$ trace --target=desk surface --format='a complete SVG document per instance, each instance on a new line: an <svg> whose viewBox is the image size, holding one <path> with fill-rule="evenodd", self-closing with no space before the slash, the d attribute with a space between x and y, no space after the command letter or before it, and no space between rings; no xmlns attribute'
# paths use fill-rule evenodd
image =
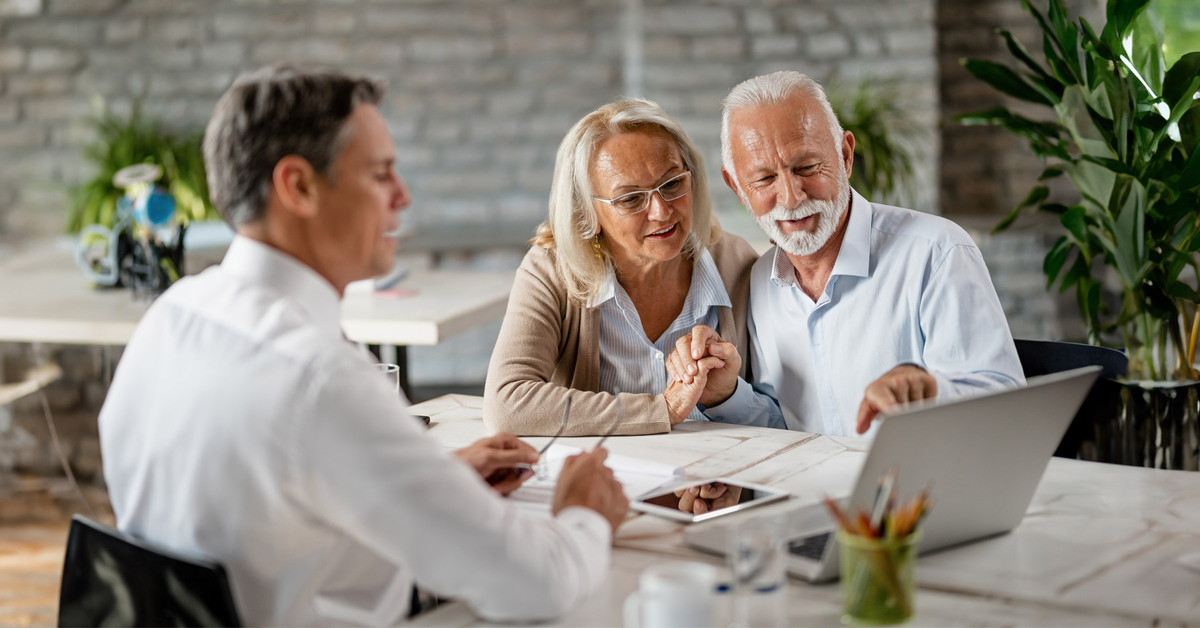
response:
<svg viewBox="0 0 1200 628"><path fill-rule="evenodd" d="M1200 473L1136 468L1054 458L1050 464L1022 524L1009 534L920 557L917 570L918 589L913 625L1200 625L1200 575L1176 563L1175 557L1200 550ZM758 515L813 504L826 494L849 493L870 443L865 439L688 421L665 435L612 437L605 445L615 453L666 462L683 468L691 478L729 477L786 488L794 496L786 505L762 507ZM682 525L643 514L629 518L618 531L609 582L559 625L621 625L620 603L634 589L639 571L667 557L721 564L721 560L689 549L681 540ZM450 395L419 404L413 411L432 416L430 434L449 449L463 446L488 433L482 422L482 398ZM787 590L788 625L837 625L840 612L840 595L836 585L813 586L793 578ZM476 625L480 622L462 605L452 604L419 618L424 625ZM596 438L560 439L576 446L589 446ZM536 447L546 439L528 438ZM734 517L756 516L753 510Z"/></svg>
<svg viewBox="0 0 1200 628"><path fill-rule="evenodd" d="M90 287L82 272L75 267L70 247L62 240L23 248L0 259L0 341L114 345L126 344L149 303L134 299L129 289L98 289ZM436 345L447 337L500 318L505 310L514 275L510 272L455 272L424 270L411 273L398 287L405 296L385 299L370 293L349 293L342 303L342 326L350 340L375 344Z"/></svg>

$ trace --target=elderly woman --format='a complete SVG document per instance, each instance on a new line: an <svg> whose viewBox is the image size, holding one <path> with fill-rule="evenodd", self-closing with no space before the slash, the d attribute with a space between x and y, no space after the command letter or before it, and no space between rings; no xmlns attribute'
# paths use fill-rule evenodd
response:
<svg viewBox="0 0 1200 628"><path fill-rule="evenodd" d="M614 425L617 434L661 433L688 418L705 418L696 408L709 369L735 367L715 357L705 358L700 376L689 384L670 380L663 360L695 325L712 325L723 338L747 356L746 314L750 268L758 256L742 238L723 233L712 214L702 157L677 122L651 101L630 99L608 104L583 118L567 133L558 150L547 220L540 225L518 273L487 376L483 419L491 428L521 435L552 435L559 430L568 396L572 400L564 436L605 434Z"/></svg>

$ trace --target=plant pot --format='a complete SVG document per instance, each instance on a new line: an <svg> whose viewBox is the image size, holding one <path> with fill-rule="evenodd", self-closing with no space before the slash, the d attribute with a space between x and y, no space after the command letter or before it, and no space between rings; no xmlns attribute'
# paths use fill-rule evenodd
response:
<svg viewBox="0 0 1200 628"><path fill-rule="evenodd" d="M1172 470L1200 470L1200 381L1166 382L1138 380L1120 381L1105 379L1100 382L1106 393L1103 397L1112 404L1107 409L1097 408L1092 416L1092 438L1083 440L1079 449L1079 459Z"/></svg>

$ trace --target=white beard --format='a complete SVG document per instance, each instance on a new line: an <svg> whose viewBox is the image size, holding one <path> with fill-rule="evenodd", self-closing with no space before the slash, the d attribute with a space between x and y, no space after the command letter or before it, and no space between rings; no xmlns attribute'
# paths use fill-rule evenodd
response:
<svg viewBox="0 0 1200 628"><path fill-rule="evenodd" d="M803 202L796 208L788 208L777 206L767 214L754 217L759 226L780 248L791 255L802 256L810 255L821 249L833 235L849 204L850 196L850 188L848 180L842 175L836 198L832 200L811 199ZM818 215L816 231L812 232L801 231L789 233L784 232L777 221L801 219L813 215Z"/></svg>

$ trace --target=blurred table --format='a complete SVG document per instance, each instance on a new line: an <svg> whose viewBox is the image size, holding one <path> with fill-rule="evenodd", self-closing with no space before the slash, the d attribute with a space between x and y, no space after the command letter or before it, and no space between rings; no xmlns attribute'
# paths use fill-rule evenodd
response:
<svg viewBox="0 0 1200 628"><path fill-rule="evenodd" d="M92 287L74 263L71 244L64 239L17 247L0 257L0 341L101 345L126 345L150 302L136 299L128 288L100 289ZM451 336L502 318L515 274L507 272L415 270L402 281L390 297L369 292L348 292L342 303L342 327L349 339L360 343L397 345L400 349L398 362L405 363L403 347L410 345L436 345ZM219 261L219 252L188 254L187 272L196 273L207 264Z"/></svg>
<svg viewBox="0 0 1200 628"><path fill-rule="evenodd" d="M921 556L917 566L916 615L907 625L961 626L1066 625L1103 626L1200 624L1200 574L1182 567L1175 558L1200 548L1200 473L1157 470L1053 458L1022 524L1009 534ZM864 439L689 421L662 435L611 437L605 444L612 452L682 467L694 480L723 476L780 487L793 493L788 502L730 516L741 518L782 512L815 503L825 494L844 495L851 489L870 443ZM629 518L618 531L609 581L555 626L622 625L621 606L643 569L666 560L691 560L723 565L722 559L692 550L681 541L684 526L645 514ZM482 422L482 398L449 394L415 406L413 412L432 416L429 434L447 448L461 447L489 433ZM836 584L815 586L791 578L786 592L787 626L839 625L840 593ZM483 624L462 604L449 604L417 618L417 625L471 626ZM598 438L560 438L563 443L589 448ZM527 438L536 447L547 439Z"/></svg>

